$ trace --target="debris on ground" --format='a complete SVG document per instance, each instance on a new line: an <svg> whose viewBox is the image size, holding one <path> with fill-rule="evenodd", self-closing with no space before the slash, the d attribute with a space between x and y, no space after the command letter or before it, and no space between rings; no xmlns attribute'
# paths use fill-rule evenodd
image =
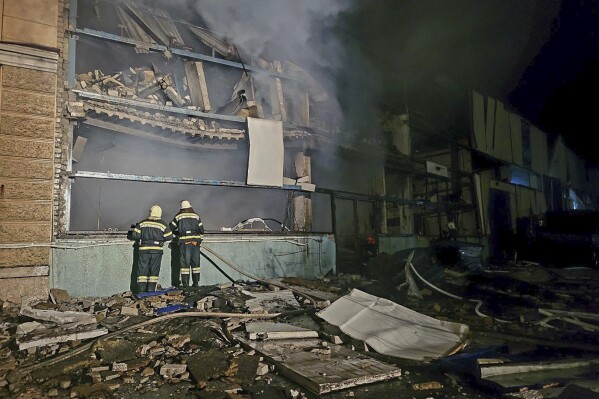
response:
<svg viewBox="0 0 599 399"><path fill-rule="evenodd" d="M332 399L351 397L449 397L581 398L599 394L598 334L599 306L595 293L599 286L599 273L593 270L567 269L553 270L526 263L514 263L509 270L480 270L459 264L445 265L430 258L431 251L406 251L374 258L361 274L339 274L311 280L294 277L264 281L242 281L212 286L167 289L147 294L123 293L104 298L78 298L53 288L47 301L0 304L0 398L59 397L88 398L113 397L283 398L312 398L326 393ZM376 264L389 275L372 272Z"/></svg>

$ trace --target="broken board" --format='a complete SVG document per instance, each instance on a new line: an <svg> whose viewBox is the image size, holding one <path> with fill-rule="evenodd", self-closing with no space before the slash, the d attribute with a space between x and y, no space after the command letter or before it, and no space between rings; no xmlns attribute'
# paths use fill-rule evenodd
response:
<svg viewBox="0 0 599 399"><path fill-rule="evenodd" d="M317 339L266 341L247 341L238 334L237 338L245 345L255 350L267 359L270 363L274 364L279 373L314 393L319 395L367 384L395 379L401 376L401 369L381 362L364 355L360 355L339 345L330 345L331 352L327 355L311 352L312 349L318 348L322 349L321 341Z"/></svg>

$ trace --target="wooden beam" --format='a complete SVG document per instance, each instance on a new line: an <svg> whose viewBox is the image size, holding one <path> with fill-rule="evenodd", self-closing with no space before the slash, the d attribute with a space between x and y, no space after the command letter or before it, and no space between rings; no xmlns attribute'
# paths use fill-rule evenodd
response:
<svg viewBox="0 0 599 399"><path fill-rule="evenodd" d="M202 111L207 112L211 111L211 106L208 94L208 90L204 71L202 62L194 61L185 62L185 68L188 86L192 104L199 107Z"/></svg>

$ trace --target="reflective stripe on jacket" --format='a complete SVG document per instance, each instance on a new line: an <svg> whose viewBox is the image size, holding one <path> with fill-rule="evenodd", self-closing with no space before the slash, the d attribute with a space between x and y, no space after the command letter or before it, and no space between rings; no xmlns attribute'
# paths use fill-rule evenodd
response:
<svg viewBox="0 0 599 399"><path fill-rule="evenodd" d="M204 228L200 216L190 208L181 210L176 214L171 223L170 226L174 234L178 237L180 242L184 243L188 242L199 241L203 240Z"/></svg>
<svg viewBox="0 0 599 399"><path fill-rule="evenodd" d="M163 243L172 239L173 234L168 225L164 221L157 219L146 219L136 224L132 234L132 239L139 243L139 251L144 251L162 253L163 251Z"/></svg>

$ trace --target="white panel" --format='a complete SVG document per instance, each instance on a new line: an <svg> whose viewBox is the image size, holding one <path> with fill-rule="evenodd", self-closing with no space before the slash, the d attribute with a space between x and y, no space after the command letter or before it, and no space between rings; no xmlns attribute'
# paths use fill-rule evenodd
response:
<svg viewBox="0 0 599 399"><path fill-rule="evenodd" d="M501 101L497 101L495 121L495 131L494 140L495 156L500 159L505 161L512 162L511 143L510 124L509 115L505 109L504 105Z"/></svg>
<svg viewBox="0 0 599 399"><path fill-rule="evenodd" d="M530 131L531 155L531 164L533 171L540 174L547 175L548 171L548 166L547 157L548 159L547 139L545 133L532 125Z"/></svg>
<svg viewBox="0 0 599 399"><path fill-rule="evenodd" d="M426 167L427 173L428 173L445 177L449 177L448 167L443 165L438 164L430 161L426 161Z"/></svg>
<svg viewBox="0 0 599 399"><path fill-rule="evenodd" d="M495 113L496 109L496 102L493 98L489 97L487 100L486 126L486 146L485 152L490 155L495 155L495 151L493 146L494 142Z"/></svg>
<svg viewBox="0 0 599 399"><path fill-rule="evenodd" d="M509 112L509 119L511 140L512 152L513 161L516 165L523 166L523 160L522 137L522 125L520 117L517 115Z"/></svg>
<svg viewBox="0 0 599 399"><path fill-rule="evenodd" d="M283 182L284 150L282 122L269 120L251 118L247 118L249 142L249 154L247 184L251 185L282 186Z"/></svg>
<svg viewBox="0 0 599 399"><path fill-rule="evenodd" d="M549 166L549 176L559 179L563 183L567 183L567 171L566 152L566 148L564 144L563 140L561 136L559 136L555 143Z"/></svg>
<svg viewBox="0 0 599 399"><path fill-rule="evenodd" d="M484 97L480 94L474 91L472 93L472 110L473 114L472 116L474 139L474 148L475 148L481 151L486 151L486 127L485 116Z"/></svg>

